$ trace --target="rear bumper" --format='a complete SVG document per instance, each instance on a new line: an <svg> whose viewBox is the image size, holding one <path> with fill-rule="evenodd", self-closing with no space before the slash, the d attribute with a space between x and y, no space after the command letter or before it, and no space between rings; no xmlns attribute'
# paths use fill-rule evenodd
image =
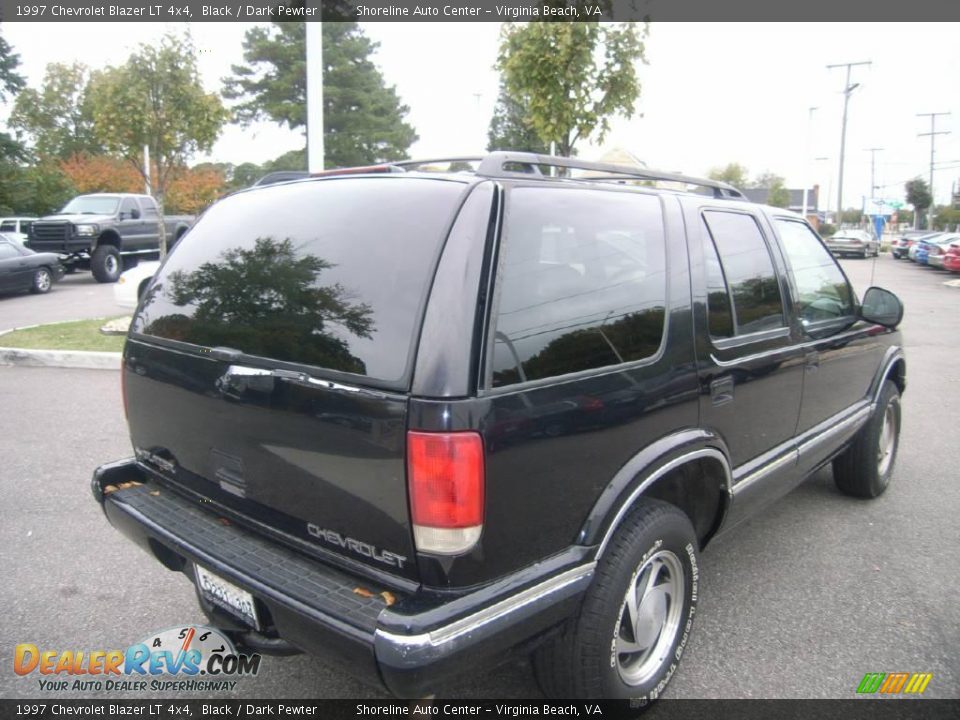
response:
<svg viewBox="0 0 960 720"><path fill-rule="evenodd" d="M133 459L102 466L95 471L91 489L111 524L170 569L182 572L194 581L194 565L200 565L253 594L263 626L250 644L259 652L285 652L292 647L329 658L337 666L363 679L379 683L400 697L421 697L435 692L445 679L503 659L512 650L526 651L542 634L577 612L581 596L593 577L592 549L579 546L469 593L453 594L420 590L410 593L378 586L375 582L325 564L245 528L227 522L170 489L151 480ZM201 605L216 625L241 632L241 624L201 600ZM137 484L111 492L108 487L131 482ZM382 591L392 595L396 602L388 606Z"/></svg>
<svg viewBox="0 0 960 720"><path fill-rule="evenodd" d="M838 244L827 241L826 246L833 254L838 255L850 254L857 255L864 254L867 250L867 245L862 243L850 243Z"/></svg>

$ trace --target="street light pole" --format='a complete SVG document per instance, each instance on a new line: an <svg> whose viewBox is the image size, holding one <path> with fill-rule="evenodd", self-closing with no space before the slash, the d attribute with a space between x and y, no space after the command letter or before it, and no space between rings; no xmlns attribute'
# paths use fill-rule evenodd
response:
<svg viewBox="0 0 960 720"><path fill-rule="evenodd" d="M842 207L843 185L845 150L845 137L846 133L849 98L852 93L859 85L859 83L851 84L851 73L852 67L862 65L871 65L872 61L861 61L859 62L828 65L826 69L832 69L840 67L846 67L846 79L843 92L844 96L844 106L842 120L840 152L838 178L838 199L837 212L842 221L843 205Z"/></svg>
<svg viewBox="0 0 960 720"><path fill-rule="evenodd" d="M810 151L813 115L818 108L816 107L810 107L808 111L808 121L805 146L804 163L805 175L802 196L802 217L806 220L808 213L808 187L810 183Z"/></svg>
<svg viewBox="0 0 960 720"><path fill-rule="evenodd" d="M875 182L875 153L884 150L884 148L867 148L864 150L871 153L871 180L870 187L871 199L873 199L877 186Z"/></svg>
<svg viewBox="0 0 960 720"><path fill-rule="evenodd" d="M931 200L930 207L928 213L928 223L927 230L932 229L935 203L933 183L934 171L935 145L935 136L949 134L951 131L942 131L936 132L935 127L936 117L950 115L950 112L940 112L938 113L918 113L917 117L930 117L931 125L931 132L918 134L918 137L930 136L931 147L930 154L929 189Z"/></svg>

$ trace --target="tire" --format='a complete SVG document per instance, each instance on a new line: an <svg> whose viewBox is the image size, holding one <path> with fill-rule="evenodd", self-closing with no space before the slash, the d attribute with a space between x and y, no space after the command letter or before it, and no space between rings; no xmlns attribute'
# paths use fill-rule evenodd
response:
<svg viewBox="0 0 960 720"><path fill-rule="evenodd" d="M889 486L895 463L899 442L901 419L900 392L892 381L886 380L882 389L876 410L867 423L859 432L851 446L833 461L834 480L839 490L850 496L869 499L875 498L882 494Z"/></svg>
<svg viewBox="0 0 960 720"><path fill-rule="evenodd" d="M698 540L688 517L676 507L656 500L645 500L627 516L601 558L577 616L568 620L559 637L538 649L533 659L537 680L547 696L555 698L637 699L643 704L659 698L675 671L688 641L698 598L699 569ZM639 604L631 612L628 591L646 587ZM617 650L631 647L626 653ZM636 625L630 618L640 619Z"/></svg>
<svg viewBox="0 0 960 720"><path fill-rule="evenodd" d="M94 277L99 283L109 283L116 282L122 271L122 264L120 255L118 249L111 245L99 245L93 253L91 260L91 270Z"/></svg>
<svg viewBox="0 0 960 720"><path fill-rule="evenodd" d="M30 292L36 294L44 294L49 292L53 283L53 276L49 268L45 267L41 267L35 271L32 284L30 288Z"/></svg>

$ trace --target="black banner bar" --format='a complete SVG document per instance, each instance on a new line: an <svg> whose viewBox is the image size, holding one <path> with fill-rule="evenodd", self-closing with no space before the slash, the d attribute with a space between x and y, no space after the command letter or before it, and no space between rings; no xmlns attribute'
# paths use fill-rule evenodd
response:
<svg viewBox="0 0 960 720"><path fill-rule="evenodd" d="M615 720L642 717L646 720L803 720L810 718L841 718L845 720L899 720L903 719L954 720L960 716L960 700L915 699L795 700L661 700L649 706L639 706L630 702L586 701L504 700L499 701L429 700L419 701L385 700L381 701L359 700L282 701L272 700L190 700L96 701L43 698L31 700L0 700L0 717L45 720L57 718L145 718L152 720L195 718L319 718L325 720L340 720L358 718L511 718L593 718Z"/></svg>
<svg viewBox="0 0 960 720"><path fill-rule="evenodd" d="M845 21L856 22L897 21L960 21L960 2L940 0L873 0L868 4L846 0L805 0L801 2L772 2L768 0L526 0L227 0L202 2L193 0L0 0L0 22L102 22L106 21L181 22L350 21L374 22L421 21L466 22L549 21L567 22L612 21Z"/></svg>

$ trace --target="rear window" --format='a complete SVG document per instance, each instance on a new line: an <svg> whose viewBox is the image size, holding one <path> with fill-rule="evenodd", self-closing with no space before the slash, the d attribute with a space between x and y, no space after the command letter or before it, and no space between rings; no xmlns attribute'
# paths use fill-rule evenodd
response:
<svg viewBox="0 0 960 720"><path fill-rule="evenodd" d="M226 198L209 209L161 269L132 326L133 332L205 347L227 346L252 356L319 367L395 383L405 377L431 275L447 227L464 191L463 183L413 178L353 178L271 187Z"/></svg>

